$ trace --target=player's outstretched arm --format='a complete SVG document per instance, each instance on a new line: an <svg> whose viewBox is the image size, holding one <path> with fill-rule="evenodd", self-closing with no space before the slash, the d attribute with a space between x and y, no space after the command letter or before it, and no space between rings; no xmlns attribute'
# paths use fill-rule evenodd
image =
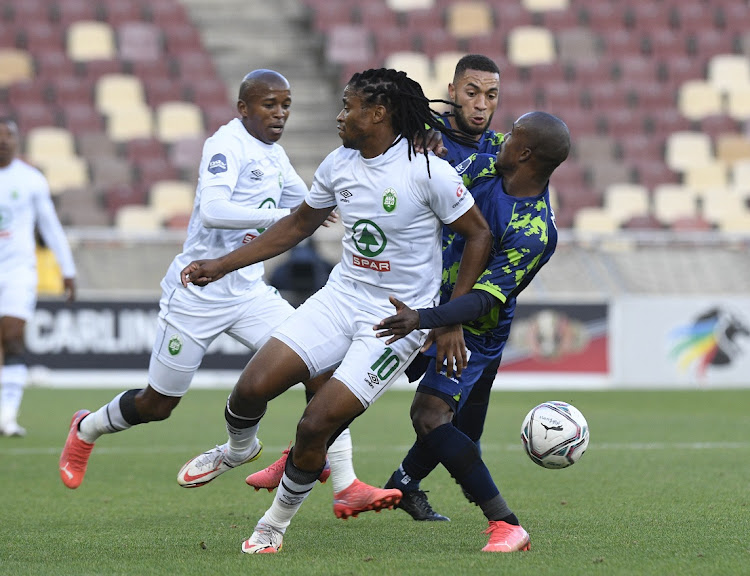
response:
<svg viewBox="0 0 750 576"><path fill-rule="evenodd" d="M304 201L294 212L278 221L257 238L224 256L216 259L192 261L181 272L181 280L184 287L191 283L202 286L218 280L228 273L255 263L267 260L288 250L312 234L329 216L332 208L313 209Z"/></svg>
<svg viewBox="0 0 750 576"><path fill-rule="evenodd" d="M499 302L497 298L485 290L475 289L465 295L456 298L444 304L432 308L412 309L392 295L389 299L396 309L396 314L380 321L373 329L377 331L376 337L381 338L392 336L386 343L388 345L402 338L414 330L420 328L431 329L441 327L464 324L475 320L490 312L493 306Z"/></svg>

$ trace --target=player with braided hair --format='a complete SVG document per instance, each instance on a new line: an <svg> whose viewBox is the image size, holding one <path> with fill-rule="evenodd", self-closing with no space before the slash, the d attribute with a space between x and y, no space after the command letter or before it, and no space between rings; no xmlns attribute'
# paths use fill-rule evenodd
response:
<svg viewBox="0 0 750 576"><path fill-rule="evenodd" d="M218 259L193 261L181 271L183 284L193 283L202 286L222 278L225 274L284 252L313 233L335 205L345 228L342 257L324 287L300 306L251 359L231 393L225 411L229 439L226 453L230 455L255 442L260 422L269 401L297 383L335 368L334 375L321 386L304 410L273 504L258 522L252 536L241 545L244 553L272 553L280 551L285 530L322 473L329 441L389 388L415 357L427 334L417 330L390 346L377 337L371 327L390 314L389 295L393 295L413 308L430 307L438 302L441 265L441 228L444 223L467 239L453 295L466 295L484 268L492 238L487 225L455 170L446 162L436 157L418 159L412 137L436 121L420 86L402 73L379 68L354 75L343 92L343 109L336 118L342 146L330 153L317 169L311 189L298 209L266 230L258 239ZM461 336L445 347L447 354L457 357L459 367L465 365L465 351ZM394 506L402 493L394 489L372 505L373 510ZM185 465L181 473L199 474L206 460L198 456ZM434 127L449 134L449 128Z"/></svg>

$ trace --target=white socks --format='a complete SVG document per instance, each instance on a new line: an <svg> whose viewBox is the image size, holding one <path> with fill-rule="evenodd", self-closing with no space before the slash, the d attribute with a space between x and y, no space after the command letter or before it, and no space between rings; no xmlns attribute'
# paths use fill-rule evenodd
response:
<svg viewBox="0 0 750 576"><path fill-rule="evenodd" d="M315 485L316 481L306 484L300 484L293 481L284 473L271 506L259 521L259 523L263 523L271 526L283 534L303 502L309 494Z"/></svg>
<svg viewBox="0 0 750 576"><path fill-rule="evenodd" d="M0 427L4 427L11 424L17 424L17 418L28 374L28 367L24 364L3 365L0 374Z"/></svg>
<svg viewBox="0 0 750 576"><path fill-rule="evenodd" d="M353 468L353 451L351 437L349 428L347 428L334 442L329 448L327 454L331 470L331 476L334 495L349 487L357 478Z"/></svg>
<svg viewBox="0 0 750 576"><path fill-rule="evenodd" d="M118 432L132 427L123 417L120 407L120 399L125 392L122 392L107 404L84 418L79 425L79 438L89 443L94 443L101 435L111 433Z"/></svg>

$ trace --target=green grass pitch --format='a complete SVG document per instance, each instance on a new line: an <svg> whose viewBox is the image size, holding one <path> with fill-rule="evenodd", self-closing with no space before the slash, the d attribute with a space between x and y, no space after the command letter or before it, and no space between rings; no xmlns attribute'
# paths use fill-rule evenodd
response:
<svg viewBox="0 0 750 576"><path fill-rule="evenodd" d="M633 575L750 574L750 390L551 392L494 392L482 452L497 484L531 536L530 553L482 554L486 522L480 510L465 501L458 487L441 467L422 483L435 509L451 517L451 523L416 523L401 510L366 513L344 522L333 517L331 485L317 485L287 531L282 554L251 556L240 554L240 546L274 496L245 486L244 476L273 462L290 441L304 403L304 392L295 388L272 403L259 433L266 450L258 461L228 473L205 487L185 491L174 480L179 467L190 457L224 440L223 411L227 390L192 390L167 422L153 423L101 439L94 450L85 482L74 492L63 487L56 466L72 413L79 408L95 409L114 396L114 390L54 390L31 388L24 399L20 422L30 431L25 439L0 437L0 575L173 575L178 574L423 575ZM592 430L589 450L574 467L557 471L538 468L523 454L519 437L520 423L530 408L544 400L565 400L582 410ZM352 428L356 471L363 481L382 486L414 438L408 416L412 392L388 391Z"/></svg>

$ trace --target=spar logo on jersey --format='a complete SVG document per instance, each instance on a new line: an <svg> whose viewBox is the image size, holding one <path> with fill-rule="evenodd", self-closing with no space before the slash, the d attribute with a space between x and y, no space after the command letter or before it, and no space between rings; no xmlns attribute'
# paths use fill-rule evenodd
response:
<svg viewBox="0 0 750 576"><path fill-rule="evenodd" d="M169 340L167 348L170 355L174 356L179 354L182 348L183 344L178 334L176 334L171 336L170 340Z"/></svg>
<svg viewBox="0 0 750 576"><path fill-rule="evenodd" d="M267 198L259 205L258 209L275 209L277 206L275 200L272 198ZM266 228L257 228L259 234L264 232Z"/></svg>
<svg viewBox="0 0 750 576"><path fill-rule="evenodd" d="M211 159L209 163L207 168L210 173L215 174L221 173L227 171L227 163L226 156L220 153L216 153Z"/></svg>
<svg viewBox="0 0 750 576"><path fill-rule="evenodd" d="M363 256L353 255L353 262L354 266L365 268L380 272L386 272L390 271L390 262L386 260L376 260L374 258L383 252L387 244L387 240L384 231L370 220L363 219L356 222L352 228L353 232L352 236L355 247Z"/></svg>
<svg viewBox="0 0 750 576"><path fill-rule="evenodd" d="M392 188L388 187L384 192L382 202L383 207L386 212L390 213L394 211L396 207L397 201L396 191Z"/></svg>

